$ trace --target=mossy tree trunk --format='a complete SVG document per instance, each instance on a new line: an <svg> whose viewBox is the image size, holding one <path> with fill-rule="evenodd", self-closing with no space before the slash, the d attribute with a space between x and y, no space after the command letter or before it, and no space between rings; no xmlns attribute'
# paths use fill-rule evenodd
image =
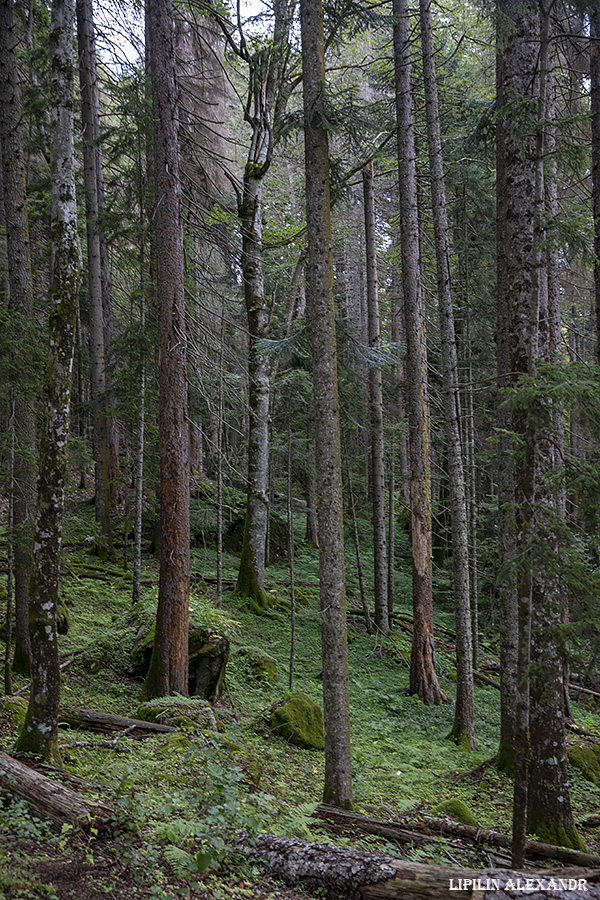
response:
<svg viewBox="0 0 600 900"><path fill-rule="evenodd" d="M406 375L409 434L413 604L414 621L410 673L410 692L417 695L427 704L435 704L448 700L438 684L435 663L433 620L431 490L426 336L425 331L425 314L420 272L415 143L412 108L409 15L407 0L394 0L394 49L401 235L402 272L407 353Z"/></svg>
<svg viewBox="0 0 600 900"><path fill-rule="evenodd" d="M457 685L454 723L450 735L451 739L471 749L475 749L474 722L474 697L471 616L469 584L469 540L464 465L460 426L460 394L451 275L449 231L443 162L430 0L420 0L420 15L425 97L436 258L438 307L440 327L443 383L444 417L448 457L449 491L450 495L454 602L455 608Z"/></svg>
<svg viewBox="0 0 600 900"><path fill-rule="evenodd" d="M13 667L15 671L28 675L30 663L30 648L28 624L29 610L29 581L31 569L32 535L36 497L34 388L33 363L28 333L33 311L33 291L26 189L26 167L19 81L17 66L13 0L1 0L0 5L0 140L8 267L8 281L12 336L17 350L13 353L14 430L15 440L14 475L12 482L13 525L11 536L15 566L14 588L16 612L16 637Z"/></svg>
<svg viewBox="0 0 600 900"><path fill-rule="evenodd" d="M186 331L185 312L183 235L180 170L178 106L176 87L172 0L150 0L147 9L147 27L154 121L155 233L158 321L159 430L160 458L160 560L159 593L155 638L150 667L142 690L148 698L188 692L188 641L190 564L189 438L187 412Z"/></svg>
<svg viewBox="0 0 600 900"><path fill-rule="evenodd" d="M320 555L320 586L325 744L325 770L324 801L348 809L352 804L351 757L346 616L345 573L339 406L337 372L328 144L325 107L325 68L322 6L320 0L300 0L303 67L306 201L308 241L307 314L311 333Z"/></svg>
<svg viewBox="0 0 600 900"><path fill-rule="evenodd" d="M67 443L75 328L81 268L81 260L77 229L77 211L74 172L73 127L73 31L75 11L74 0L53 0L50 37L51 76L52 265L49 328L49 353L43 392L43 421L40 448L37 513L30 600L31 676L30 698L25 721L17 741L17 748L59 761L57 737L60 682L57 634L57 609L64 496L67 471Z"/></svg>

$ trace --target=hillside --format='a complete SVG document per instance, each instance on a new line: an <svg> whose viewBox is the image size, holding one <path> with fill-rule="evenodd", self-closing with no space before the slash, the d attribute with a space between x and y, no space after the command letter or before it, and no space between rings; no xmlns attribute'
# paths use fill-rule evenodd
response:
<svg viewBox="0 0 600 900"><path fill-rule="evenodd" d="M447 834L414 847L351 829L332 830L311 815L321 800L323 752L296 748L271 732L269 710L288 693L290 638L286 559L268 568L267 583L274 605L259 617L227 592L222 610L214 610L215 554L209 542L193 549L192 621L215 633L226 634L231 643L225 690L213 709L217 733L197 714L206 707L197 700L175 711L176 732L135 738L132 734L110 735L70 729L60 731L65 783L96 794L117 811L118 825L114 838L56 830L29 815L22 803L5 798L0 824L0 899L13 900L30 897L125 898L300 898L303 892L277 885L254 864L232 853L237 834L263 831L378 851L413 860L483 867L508 864L500 850L471 845ZM463 800L479 826L510 833L512 784L489 763L498 743L499 692L489 684L476 686L476 752L465 752L446 739L454 718L451 703L428 709L407 693L410 646L409 570L397 569L395 630L389 638L379 640L365 634L358 600L352 593L356 573L349 557L349 659L355 807L377 819L414 821L446 800ZM61 593L69 612L70 627L59 639L63 678L61 705L136 717L139 711L141 680L127 673L138 620L152 613L157 591L157 560L148 554L144 561L142 610L131 610L131 575L122 562L100 564L84 542L92 526L92 508L79 493L72 494L67 515ZM294 688L319 703L321 695L317 552L299 543L296 554L297 606ZM439 677L444 691L453 696L452 615L445 577L440 573L436 618ZM13 696L0 698L0 750L10 752L25 709L27 682L16 677ZM571 791L577 823L597 811L600 789L571 767ZM573 704L576 723L597 734L600 718L594 708ZM484 665L497 659L489 609L481 653ZM238 557L226 554L224 578L229 586L237 574ZM600 838L596 829L581 829L590 852L600 852ZM404 535L398 536L397 558L408 565ZM201 873L190 868L200 849L208 869Z"/></svg>

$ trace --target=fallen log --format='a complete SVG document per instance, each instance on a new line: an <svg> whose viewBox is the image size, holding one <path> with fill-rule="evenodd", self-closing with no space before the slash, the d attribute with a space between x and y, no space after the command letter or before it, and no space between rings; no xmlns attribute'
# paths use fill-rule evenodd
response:
<svg viewBox="0 0 600 900"><path fill-rule="evenodd" d="M512 837L491 830L462 824L449 819L420 814L419 821L407 822L380 821L356 812L349 812L325 805L319 805L315 811L315 816L324 820L339 823L346 822L364 831L395 839L401 843L416 842L418 838L430 833L450 835L476 843L488 844L492 846L511 849ZM572 865L593 868L600 868L600 856L527 839L525 846L526 857L550 859Z"/></svg>
<svg viewBox="0 0 600 900"><path fill-rule="evenodd" d="M522 873L499 869L476 870L408 862L379 854L269 835L260 834L253 846L246 846L242 851L248 856L261 860L277 877L291 885L303 885L313 890L319 888L345 900L450 900L454 897L458 900L522 900L523 892L543 891L543 897L549 900L600 900L600 870L564 870Z"/></svg>
<svg viewBox="0 0 600 900"><path fill-rule="evenodd" d="M175 727L106 713L92 710L80 709L71 710L59 708L59 727L82 728L86 730L103 733L111 733L126 729L131 736L138 737L154 733L171 733L177 731Z"/></svg>
<svg viewBox="0 0 600 900"><path fill-rule="evenodd" d="M89 801L85 797L62 784L51 779L0 751L0 788L4 791L16 795L25 801L33 814L41 818L49 819L60 825L66 823L88 832L92 827L100 833L106 833L111 831L114 812L108 807L101 803Z"/></svg>

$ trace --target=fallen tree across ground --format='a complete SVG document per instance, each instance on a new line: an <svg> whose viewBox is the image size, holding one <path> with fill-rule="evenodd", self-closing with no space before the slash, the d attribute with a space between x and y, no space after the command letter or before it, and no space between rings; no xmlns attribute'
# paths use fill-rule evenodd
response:
<svg viewBox="0 0 600 900"><path fill-rule="evenodd" d="M404 843L422 843L425 835L432 834L453 836L476 843L511 849L511 837L492 830L462 824L448 819L422 814L418 821L383 821L371 818L360 813L346 811L320 804L313 815L323 820L341 825L354 826L365 832L375 834ZM529 857L555 860L566 864L591 868L600 868L600 856L528 839L525 846L525 854Z"/></svg>
<svg viewBox="0 0 600 900"><path fill-rule="evenodd" d="M72 728L80 728L94 732L107 733L112 733L116 731L127 730L130 735L134 737L144 736L150 733L171 733L177 731L175 727L142 720L133 719L97 711L82 709L75 709L71 710L59 708L59 727L68 726Z"/></svg>
<svg viewBox="0 0 600 900"><path fill-rule="evenodd" d="M548 900L600 900L600 869L546 870L542 872L519 873L501 869L473 870L408 862L373 853L263 834L259 835L254 845L243 848L246 855L259 860L278 878L294 886L303 885L312 890L320 889L345 900L463 900L522 900L524 894L542 896Z"/></svg>
<svg viewBox="0 0 600 900"><path fill-rule="evenodd" d="M92 827L100 833L110 832L114 813L109 807L95 801L91 801L62 784L41 774L34 769L4 753L0 752L0 790L23 799L28 805L33 814L41 818L49 819L60 825L68 824L88 832Z"/></svg>

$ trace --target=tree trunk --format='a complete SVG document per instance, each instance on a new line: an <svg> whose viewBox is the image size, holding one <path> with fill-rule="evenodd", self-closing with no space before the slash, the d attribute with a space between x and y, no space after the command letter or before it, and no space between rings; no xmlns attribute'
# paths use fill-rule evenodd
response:
<svg viewBox="0 0 600 900"><path fill-rule="evenodd" d="M108 439L104 328L101 255L100 247L97 158L99 131L98 93L94 26L92 13L91 0L76 0L80 88L82 104L81 111L83 139L83 167L86 203L87 258L89 306L89 340L94 437L95 481L95 515L100 531L98 538L98 551L102 557L113 555L110 512L109 450Z"/></svg>
<svg viewBox="0 0 600 900"><path fill-rule="evenodd" d="M15 373L14 395L15 401L14 422L16 445L13 490L14 525L11 538L14 551L16 623L15 648L13 667L16 672L28 675L30 668L30 646L28 625L29 609L29 582L31 571L32 533L36 500L35 439L34 400L30 388L33 378L33 362L30 344L31 320L33 312L33 291L26 189L26 167L19 81L17 66L13 0L0 0L0 140L8 267L9 304L13 339L18 348L18 361L14 359Z"/></svg>
<svg viewBox="0 0 600 900"><path fill-rule="evenodd" d="M297 839L259 834L254 846L242 848L245 855L262 861L276 877L292 885L303 885L310 890L319 889L329 894L355 900L446 900L449 896L464 900L487 897L513 898L519 900L525 891L543 890L543 896L551 900L567 900L577 888L591 900L600 898L600 875L597 869L551 870L524 873L497 869L476 870L409 862L375 853L323 844L309 843Z"/></svg>
<svg viewBox="0 0 600 900"><path fill-rule="evenodd" d="M510 444L511 415L507 391L511 382L509 311L509 300L507 292L506 201L504 132L505 128L502 116L498 116L496 130L497 303L496 348L498 403L497 419L500 432L497 463L498 507L498 567L497 586L499 602L500 666L501 695L500 700L500 738L496 761L498 767L511 777L514 772L515 734L517 699L517 678L518 632L514 625L518 620L518 609L515 567L516 557L514 515L514 477ZM497 37L496 76L497 104L500 111L504 104L504 52L503 37L500 32Z"/></svg>
<svg viewBox="0 0 600 900"><path fill-rule="evenodd" d="M260 606L267 605L268 598L264 590L264 575L268 525L270 365L268 356L259 350L258 342L268 334L269 317L264 284L262 236L264 212L262 197L264 181L271 163L276 125L285 108L288 93L284 90L291 12L287 0L276 0L274 5L275 21L271 47L264 52L245 57L249 66L249 88L245 118L252 128L250 147L244 172L242 194L238 201L238 212L242 235L241 261L248 326L248 371L249 393L248 466L247 502L241 558L236 591Z"/></svg>
<svg viewBox="0 0 600 900"><path fill-rule="evenodd" d="M67 472L67 438L69 431L70 392L77 304L80 283L81 261L77 230L77 212L74 171L73 126L73 67L72 63L74 0L53 0L50 35L52 128L51 137L52 186L52 272L48 362L43 391L43 420L41 440L36 529L30 590L31 688L26 718L17 741L18 749L59 761L57 736L60 683L57 631L57 612L64 497Z"/></svg>
<svg viewBox="0 0 600 900"><path fill-rule="evenodd" d="M173 13L171 0L149 0L147 13L150 67L153 101L156 246L157 278L160 477L160 574L156 632L150 668L144 683L144 694L150 698L178 693L188 695L188 631L189 609L190 529L185 306L181 188L179 173L179 134L173 37Z"/></svg>
<svg viewBox="0 0 600 900"><path fill-rule="evenodd" d="M592 209L594 225L594 275L595 297L596 331L596 354L597 360L600 364L600 9L592 5L589 12L590 20L590 79L591 83L590 94L592 120L591 127L592 149Z"/></svg>
<svg viewBox="0 0 600 900"><path fill-rule="evenodd" d="M401 231L402 270L407 348L407 368L406 372L411 480L410 494L413 571L413 604L414 622L409 691L419 696L425 704L436 704L447 700L437 681L433 629L430 448L429 443L427 364L425 329L425 315L420 272L415 149L412 107L408 0L394 0L394 48Z"/></svg>
<svg viewBox="0 0 600 900"><path fill-rule="evenodd" d="M440 326L443 379L444 413L448 460L449 489L451 505L453 578L455 613L457 686L454 723L450 735L455 742L471 749L475 749L471 613L469 587L469 540L463 455L460 428L460 393L451 278L449 228L447 214L433 41L433 33L430 10L430 0L420 0L420 15L423 56L423 68L436 256L438 306Z"/></svg>
<svg viewBox="0 0 600 900"><path fill-rule="evenodd" d="M384 455L382 373L380 367L370 366L368 376L371 449L371 482L374 570L374 591L375 623L378 630L386 636L389 632L386 531ZM376 238L376 225L373 170L371 162L362 169L364 203L367 291L368 343L370 348L377 348L380 344L380 324L377 273Z"/></svg>
<svg viewBox="0 0 600 900"><path fill-rule="evenodd" d="M535 416L534 449L533 564L529 734L530 756L527 819L527 830L549 843L585 849L574 825L570 801L563 710L564 691L560 641L560 626L563 609L561 572L555 561L560 558L560 547L555 522L558 513L554 483L555 459L555 424L561 408L542 396L530 413ZM540 91L536 140L536 182L533 259L533 306L538 305L538 341L531 344L541 359L550 360L550 328L547 256L545 169L549 47L550 7L541 4L541 38L539 54Z"/></svg>
<svg viewBox="0 0 600 900"><path fill-rule="evenodd" d="M339 402L338 398L329 177L328 137L325 125L325 72L322 6L320 0L300 0L303 63L306 200L307 228L308 233L307 312L310 325L312 352L320 556L320 584L325 742L325 771L324 800L344 808L352 806L351 758L346 615L345 572Z"/></svg>
<svg viewBox="0 0 600 900"><path fill-rule="evenodd" d="M2 789L19 797L27 803L32 813L41 818L49 819L59 825L67 824L85 831L93 829L104 834L111 829L110 821L114 816L113 811L100 803L91 802L84 797L61 784L50 779L4 753L0 753L0 785Z"/></svg>

